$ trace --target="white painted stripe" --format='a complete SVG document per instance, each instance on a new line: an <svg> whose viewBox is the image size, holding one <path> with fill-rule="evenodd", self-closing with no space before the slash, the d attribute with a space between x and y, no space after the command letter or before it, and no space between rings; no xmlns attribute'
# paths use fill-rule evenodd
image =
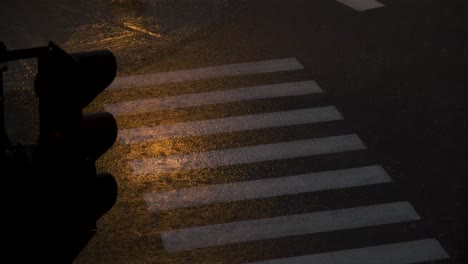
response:
<svg viewBox="0 0 468 264"><path fill-rule="evenodd" d="M280 259L256 262L252 262L249 264L309 264L313 263L328 264L407 264L448 259L449 256L437 240L433 239L420 240L398 243L362 248L338 251L318 254Z"/></svg>
<svg viewBox="0 0 468 264"><path fill-rule="evenodd" d="M324 232L371 226L409 221L420 220L419 216L413 208L408 202L397 202L393 203L343 209L305 214L278 217L236 222L206 226L189 228L171 231L162 232L161 236L165 249L170 252L190 250L200 248L210 247L259 240Z"/></svg>
<svg viewBox="0 0 468 264"><path fill-rule="evenodd" d="M278 112L241 116L199 121L181 123L169 125L164 125L140 128L128 129L119 131L119 140L124 144L131 144L154 140L194 136L207 135L221 133L225 133L275 127L287 126L338 120L343 120L342 116L336 108L331 105L326 107L312 108Z"/></svg>
<svg viewBox="0 0 468 264"><path fill-rule="evenodd" d="M306 174L284 177L242 182L181 189L164 192L144 193L144 199L151 211L157 211L199 206L222 202L237 201L302 193L367 185L391 182L391 179L382 166L369 166L362 167Z"/></svg>
<svg viewBox="0 0 468 264"><path fill-rule="evenodd" d="M284 71L299 70L303 69L303 66L298 62L296 58L286 58L284 59L279 59L262 61L245 63L232 64L193 69L183 70L168 72L163 72L150 74L138 75L123 77L117 77L107 89L118 89L160 85L180 82L231 76L265 73Z"/></svg>
<svg viewBox="0 0 468 264"><path fill-rule="evenodd" d="M233 89L193 94L188 94L176 96L171 96L138 100L104 105L105 110L115 115L121 115L138 114L158 111L167 109L171 109L191 107L206 105L217 104L249 100L302 95L309 94L322 93L322 90L315 81L305 81L301 82L297 82L258 86Z"/></svg>
<svg viewBox="0 0 468 264"><path fill-rule="evenodd" d="M213 168L214 167L258 162L310 156L355 150L366 149L363 143L356 134L345 135L320 138L270 144L252 146L223 150L217 150L205 152L178 155L156 158L149 158L132 160L129 162L132 172L136 175L150 174L160 172L170 172L188 169Z"/></svg>
<svg viewBox="0 0 468 264"><path fill-rule="evenodd" d="M380 7L381 7L385 6L381 3L377 1L373 0L337 0L337 1L354 9L358 11L363 11Z"/></svg>

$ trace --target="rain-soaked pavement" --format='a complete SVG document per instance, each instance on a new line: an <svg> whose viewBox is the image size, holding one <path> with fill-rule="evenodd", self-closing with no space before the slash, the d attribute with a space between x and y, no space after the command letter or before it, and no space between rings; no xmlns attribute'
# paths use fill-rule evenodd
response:
<svg viewBox="0 0 468 264"><path fill-rule="evenodd" d="M111 172L119 182L119 196L116 205L98 221L98 232L75 260L74 264L95 263L334 263L467 263L466 141L467 35L467 5L462 1L375 1L371 0L259 1L147 1L75 1L51 7L43 2L25 11L18 1L7 3L18 8L4 16L23 22L3 28L1 32L20 32L2 39L11 49L45 44L45 39L52 39L69 51L109 48L116 54L119 66L118 78L84 112L109 111L115 115L119 126L117 143L98 162L98 169ZM32 62L14 65L8 83L11 109L23 109L22 115L10 115L11 124L25 114L29 123L21 123L16 129L29 132L34 125L34 94L10 88L16 80L27 83L34 70ZM40 8L61 13L47 22L39 18L30 21L17 18ZM14 136L34 139L34 134L11 130ZM30 65L26 75L19 68ZM48 23L58 25L51 31Z"/></svg>

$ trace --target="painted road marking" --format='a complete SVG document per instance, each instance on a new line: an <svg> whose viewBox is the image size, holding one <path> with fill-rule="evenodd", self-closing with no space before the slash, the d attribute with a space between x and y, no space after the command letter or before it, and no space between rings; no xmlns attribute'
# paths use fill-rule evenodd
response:
<svg viewBox="0 0 468 264"><path fill-rule="evenodd" d="M131 144L154 140L215 134L220 133L225 133L275 127L287 126L323 122L329 121L342 120L342 116L336 108L332 106L305 109L249 115L199 121L139 128L129 129L119 131L119 140L124 144Z"/></svg>
<svg viewBox="0 0 468 264"><path fill-rule="evenodd" d="M329 264L373 264L377 263L382 264L407 264L441 260L450 258L448 254L436 239L425 239L420 240L369 247L352 249L311 255L287 258L256 262L251 262L248 264L308 264L312 263Z"/></svg>
<svg viewBox="0 0 468 264"><path fill-rule="evenodd" d="M163 192L148 193L144 194L144 199L150 211L157 211L181 208L194 207L216 203L245 200L293 194L335 189L391 182L391 178L381 166L370 166L313 173L284 177L233 183L181 189Z"/></svg>
<svg viewBox="0 0 468 264"><path fill-rule="evenodd" d="M225 103L247 100L262 99L289 96L293 96L320 93L324 92L315 81L303 81L301 82L284 83L278 84L257 86L217 91L203 93L179 95L180 96L170 96L158 98L145 99L104 105L105 110L115 115L121 115L138 114L158 111L168 109L173 109Z"/></svg>
<svg viewBox="0 0 468 264"><path fill-rule="evenodd" d="M345 135L319 138L288 142L251 146L231 149L176 155L166 157L137 159L129 161L132 172L136 175L144 175L146 174L172 172L187 169L192 169L211 168L221 166L242 164L266 161L301 157L365 149L365 146L358 136L354 134Z"/></svg>
<svg viewBox="0 0 468 264"><path fill-rule="evenodd" d="M418 214L408 202L390 203L367 206L312 213L260 219L205 226L162 232L161 236L165 249L170 252L182 251L208 247L218 246L251 241L324 232L402 222L419 220L420 218Z"/></svg>
<svg viewBox="0 0 468 264"><path fill-rule="evenodd" d="M381 7L385 6L381 3L377 1L373 0L335 0L354 9L358 11L363 11L380 7Z"/></svg>
<svg viewBox="0 0 468 264"><path fill-rule="evenodd" d="M185 70L138 75L123 77L117 77L107 89L120 89L159 85L175 83L187 81L192 81L222 77L243 75L265 73L296 70L302 70L303 66L298 62L296 58L287 58L283 59L279 59L262 61L245 63L232 64Z"/></svg>

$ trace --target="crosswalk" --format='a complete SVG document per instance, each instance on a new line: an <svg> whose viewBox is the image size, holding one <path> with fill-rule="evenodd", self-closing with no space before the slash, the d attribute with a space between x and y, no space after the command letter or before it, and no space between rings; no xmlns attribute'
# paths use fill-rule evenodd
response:
<svg viewBox="0 0 468 264"><path fill-rule="evenodd" d="M419 216L408 202L399 202L390 204L381 204L372 206L341 209L337 210L304 214L261 219L198 227L184 229L164 232L161 235L166 249L170 252L185 250L190 250L202 247L206 247L264 239L297 235L323 232L376 225L378 225L408 221L419 220Z"/></svg>
<svg viewBox="0 0 468 264"><path fill-rule="evenodd" d="M322 107L294 110L244 116L240 116L200 121L188 122L171 125L163 125L140 128L128 129L120 131L119 139L122 143L127 144L138 143L156 139L173 138L206 135L258 129L265 128L278 127L338 120L343 118L336 108L331 105L326 107Z"/></svg>
<svg viewBox="0 0 468 264"><path fill-rule="evenodd" d="M390 182L392 180L381 166L367 166L361 167L312 173L259 180L232 183L180 189L164 192L146 193L144 197L149 209L156 212L160 210L168 210L178 208L193 207L221 202L235 201L277 196L334 189Z"/></svg>
<svg viewBox="0 0 468 264"><path fill-rule="evenodd" d="M376 8L382 7L385 6L381 3L377 1L373 0L335 0L349 7L358 11L364 11Z"/></svg>
<svg viewBox="0 0 468 264"><path fill-rule="evenodd" d="M355 134L350 135L336 136L330 137L278 143L252 146L223 150L217 150L205 152L176 155L165 157L138 159L130 161L132 172L136 175L142 175L160 172L167 172L178 171L186 169L196 169L243 164L267 161L287 159L340 152L364 149L365 147L360 139Z"/></svg>
<svg viewBox="0 0 468 264"><path fill-rule="evenodd" d="M421 240L398 243L362 248L326 253L282 259L278 259L270 261L255 262L251 262L251 264L292 264L309 263L332 264L364 264L377 263L382 264L405 263L415 263L435 260L448 257L437 240L433 239L424 239L426 240Z"/></svg>
<svg viewBox="0 0 468 264"><path fill-rule="evenodd" d="M318 211L220 223L200 223L196 226L161 231L160 235L164 248L169 254L173 253L259 241L298 236L388 225L392 224L397 228L399 223L416 222L422 219L409 201L397 200L389 202ZM352 187L357 188L365 186L392 184L392 178L380 164L373 164L290 175L286 173L278 178L260 174L259 179L155 191L143 193L142 197L149 211L156 214L165 211L215 205L221 203L228 204L235 201L252 201L259 199L325 191L336 191ZM290 166L295 166L296 159L357 151L366 151L366 146L356 133L344 133L258 144L228 148L220 148L168 155L133 157L128 161L132 177L136 177L203 169L255 164L263 162L289 161ZM320 126L328 122L343 122L344 117L334 105L323 105L304 108L251 114L124 129L119 130L118 140L122 144L137 148L141 143L150 144L159 140L174 140L202 136L227 134L242 131L256 132L277 128L290 128L303 125ZM150 114L157 111L214 105L220 106L234 102L248 103L254 100L278 99L323 94L319 84L311 80L261 85L212 91L154 98L142 98L131 101L105 104L104 108L119 118L141 114ZM377 244L371 246L343 249L315 254L256 261L251 263L322 263L326 264L357 263L412 263L448 259L448 255L436 239L429 238L386 244ZM182 82L279 72L299 71L304 69L296 58L281 59L216 66L190 70L122 77L116 79L109 90L114 91L146 87L151 89L160 85Z"/></svg>

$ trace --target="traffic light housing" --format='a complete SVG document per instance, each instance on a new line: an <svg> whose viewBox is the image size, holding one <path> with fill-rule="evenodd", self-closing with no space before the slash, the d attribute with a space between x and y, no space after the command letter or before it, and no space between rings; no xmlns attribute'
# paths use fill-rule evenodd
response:
<svg viewBox="0 0 468 264"><path fill-rule="evenodd" d="M49 42L49 46L16 51L8 51L4 48L0 53L0 63L11 60L38 57L38 69L34 84L34 89L39 102L39 138L30 153L20 148L12 158L6 159L4 155L5 151L2 138L2 171L4 164L9 164L7 170L12 171L11 177L18 177L12 183L21 187L23 197L8 210L15 218L11 222L14 227L18 229L16 233L24 243L17 247L30 252L16 259L44 260L50 263L72 263L97 230L96 221L112 208L117 199L118 187L115 178L108 172L97 173L96 164L97 159L110 149L116 140L118 129L115 118L109 112L101 112L90 114L83 114L83 109L91 103L114 80L117 70L116 60L111 51L105 49L78 53L68 53L53 42ZM23 209L20 204L27 199L29 208Z"/></svg>
<svg viewBox="0 0 468 264"><path fill-rule="evenodd" d="M88 105L112 82L116 75L117 67L115 56L108 50L99 50L87 52L69 54L54 43L50 42L47 51L38 58L38 72L35 79L35 91L39 101L39 117L40 125L39 136L33 160L33 166L40 175L45 175L51 182L49 186L53 188L50 192L51 196L44 195L45 202L52 205L48 214L55 220L50 227L57 242L56 247L60 247L73 260L96 231L96 221L113 206L117 198L117 183L110 173L96 173L96 160L108 150L115 142L118 128L114 117L109 113L105 112L83 115L83 109Z"/></svg>

